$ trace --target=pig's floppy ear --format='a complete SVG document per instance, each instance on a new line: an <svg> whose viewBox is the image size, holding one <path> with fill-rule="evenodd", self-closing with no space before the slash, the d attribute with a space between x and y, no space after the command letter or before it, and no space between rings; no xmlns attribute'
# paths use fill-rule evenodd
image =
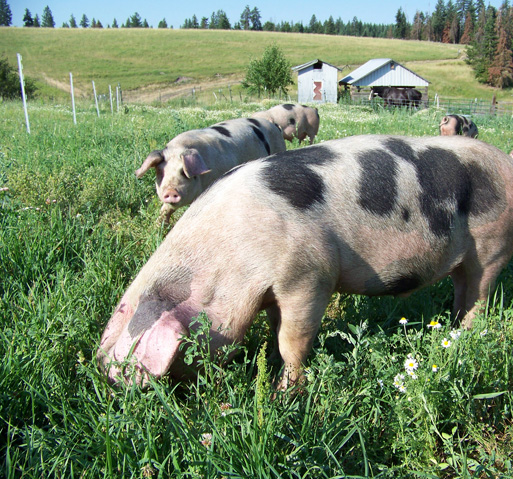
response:
<svg viewBox="0 0 513 479"><path fill-rule="evenodd" d="M207 173L211 171L207 166L199 152L195 149L188 149L183 152L181 156L183 161L183 166L185 175L189 178Z"/></svg>
<svg viewBox="0 0 513 479"><path fill-rule="evenodd" d="M155 150L150 153L141 166L135 173L138 178L142 177L150 168L158 166L164 159L163 150Z"/></svg>

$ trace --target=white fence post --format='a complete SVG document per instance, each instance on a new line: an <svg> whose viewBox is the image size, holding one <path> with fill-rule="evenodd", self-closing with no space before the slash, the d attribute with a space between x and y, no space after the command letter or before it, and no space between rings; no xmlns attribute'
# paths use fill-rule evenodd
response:
<svg viewBox="0 0 513 479"><path fill-rule="evenodd" d="M25 89L23 74L22 61L22 56L18 52L17 56L19 69L19 73L21 88L23 104L26 123L27 132L30 134L30 127L28 114L27 107Z"/></svg>
<svg viewBox="0 0 513 479"><path fill-rule="evenodd" d="M94 95L95 99L95 103L98 117L100 117L99 107L98 104L98 100L96 92L95 83L96 82L92 81Z"/></svg>
<svg viewBox="0 0 513 479"><path fill-rule="evenodd" d="M109 94L110 102L111 114L113 114L113 104L112 89L110 84L109 86Z"/></svg>
<svg viewBox="0 0 513 479"><path fill-rule="evenodd" d="M75 125L77 124L76 117L75 101L74 94L73 79L71 71L70 73L70 84L72 104L73 117L73 121Z"/></svg>

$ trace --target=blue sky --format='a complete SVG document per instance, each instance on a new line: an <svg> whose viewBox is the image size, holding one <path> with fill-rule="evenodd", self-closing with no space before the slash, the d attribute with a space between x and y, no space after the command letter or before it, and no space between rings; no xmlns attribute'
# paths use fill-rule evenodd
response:
<svg viewBox="0 0 513 479"><path fill-rule="evenodd" d="M269 20L275 22L287 21L295 23L300 22L307 25L314 13L319 21L327 20L331 14L336 19L340 17L345 23L355 17L364 22L375 23L394 23L397 10L401 7L411 23L416 11L432 12L436 5L436 0L394 0L347 1L319 0L315 1L297 0L278 1L274 0L244 1L223 0L218 2L211 0L191 0L187 1L159 0L142 1L138 0L78 0L7 0L12 12L14 26L23 26L23 15L27 7L34 18L36 12L41 19L44 8L48 5L53 15L57 27L68 21L72 13L78 24L84 12L90 21L94 18L101 21L104 26L111 25L115 17L120 26L130 16L136 12L152 26L156 28L160 20L165 18L168 24L178 29L183 23L185 19L190 18L195 14L199 19L204 16L209 18L213 12L221 9L225 11L232 25L238 21L246 5L251 9L256 6L260 10L262 23ZM503 0L493 0L488 3L498 8Z"/></svg>

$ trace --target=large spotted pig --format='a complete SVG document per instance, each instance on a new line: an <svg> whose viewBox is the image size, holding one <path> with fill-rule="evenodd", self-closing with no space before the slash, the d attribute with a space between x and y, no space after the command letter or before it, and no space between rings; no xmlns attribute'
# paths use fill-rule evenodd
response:
<svg viewBox="0 0 513 479"><path fill-rule="evenodd" d="M156 169L156 187L158 196L163 203L160 216L164 222L169 222L170 215L178 208L190 204L212 183L220 176L232 168L245 162L287 150L280 130L275 125L264 119L243 118L224 121L203 129L187 131L173 138L164 149L151 152L136 172L136 176L140 179L151 167Z"/></svg>
<svg viewBox="0 0 513 479"><path fill-rule="evenodd" d="M442 119L439 125L440 134L443 136L460 135L468 137L477 138L478 134L478 129L474 122L468 118L462 115L445 115Z"/></svg>
<svg viewBox="0 0 513 479"><path fill-rule="evenodd" d="M320 120L317 108L309 107L304 105L286 104L281 104L264 111L260 111L253 114L252 118L264 118L280 127L282 131L285 140L292 142L295 137L299 139L299 145L308 135L311 145L318 132Z"/></svg>
<svg viewBox="0 0 513 479"><path fill-rule="evenodd" d="M258 312L265 309L277 336L277 345L285 366L280 388L298 380L331 296L336 291L369 295L406 295L450 275L455 285L454 313L462 319L464 328L470 328L479 302L485 300L497 276L513 253L513 161L508 155L485 143L460 137L414 138L366 135L350 137L287 152L245 164L224 176L196 201L180 219L122 297L102 337L98 357L112 380L123 374L118 362L131 355L138 371L137 381L145 382L146 376L180 375L184 368L179 347L183 336L188 336L191 319L205 312L212 322L210 350L241 341Z"/></svg>

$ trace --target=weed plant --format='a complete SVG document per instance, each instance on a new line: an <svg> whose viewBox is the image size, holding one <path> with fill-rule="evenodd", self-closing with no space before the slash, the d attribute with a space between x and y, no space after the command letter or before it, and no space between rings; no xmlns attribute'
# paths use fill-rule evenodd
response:
<svg viewBox="0 0 513 479"><path fill-rule="evenodd" d="M272 340L263 314L258 317L232 362L223 362L227 350L211 361L207 343L197 343L195 334L209 334L208 318L198 318L202 326L189 340L190 352L199 355L203 370L192 382L153 381L145 392L134 385L110 386L94 360L101 334L119 298L166 233L156 222L159 208L151 175L136 181L134 173L148 153L182 132L270 106L250 104L181 108L129 107L120 114L97 117L95 110L80 110L76 127L67 107L30 104L31 134L27 135L20 103L4 103L0 105L0 189L0 225L0 478L170 477L175 478L513 478L513 395L513 271L511 263L501 274L497 289L470 331L457 330L449 320L453 286L446 280L404 299L334 295L307 365L305 382L300 390L272 395L272 379L277 371L265 359ZM316 142L363 133L435 135L441 114L435 111L410 112L327 105L320 107L321 128ZM513 148L511 119L484 118L477 120L481 138L507 152Z"/></svg>

